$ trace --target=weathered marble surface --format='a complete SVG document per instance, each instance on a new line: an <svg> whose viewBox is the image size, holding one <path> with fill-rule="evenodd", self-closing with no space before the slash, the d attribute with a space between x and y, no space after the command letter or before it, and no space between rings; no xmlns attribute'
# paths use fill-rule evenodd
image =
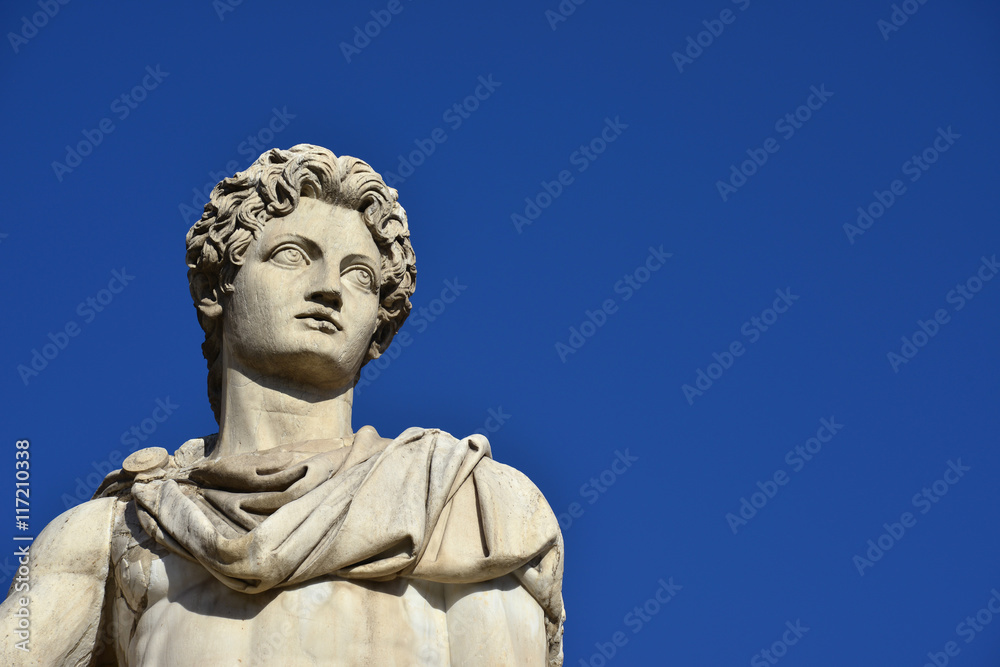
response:
<svg viewBox="0 0 1000 667"><path fill-rule="evenodd" d="M492 460L489 443L481 436L458 439L435 429L411 428L395 439L381 438L373 428L351 429L352 392L363 364L383 353L409 313L416 272L406 217L392 190L363 162L302 144L287 151L271 150L244 172L217 185L203 216L187 235L190 289L206 339L203 349L209 368L209 398L220 425L218 435L190 440L171 455L160 447L136 452L105 480L95 499L62 514L45 529L31 548L31 652L15 649L13 596L0 607L0 665L561 665L563 545L557 521L539 490L519 472Z"/></svg>

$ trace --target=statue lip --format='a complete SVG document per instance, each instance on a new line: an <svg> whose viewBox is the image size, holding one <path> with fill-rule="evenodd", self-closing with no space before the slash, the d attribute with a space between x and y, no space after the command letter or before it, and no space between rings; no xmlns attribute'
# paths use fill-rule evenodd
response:
<svg viewBox="0 0 1000 667"><path fill-rule="evenodd" d="M327 323L333 326L336 331L343 330L335 315L334 311L320 308L315 308L296 315L296 319L309 319ZM328 327L320 327L325 329Z"/></svg>

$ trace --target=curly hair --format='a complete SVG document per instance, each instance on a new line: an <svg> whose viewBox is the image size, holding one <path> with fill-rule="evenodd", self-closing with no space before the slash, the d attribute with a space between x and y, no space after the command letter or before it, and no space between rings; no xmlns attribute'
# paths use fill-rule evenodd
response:
<svg viewBox="0 0 1000 667"><path fill-rule="evenodd" d="M410 242L406 213L397 200L399 195L364 161L348 156L337 157L328 149L308 144L299 144L287 150L272 149L264 153L249 168L216 184L200 218L186 235L186 260L190 290L205 337L202 350L208 365L208 396L217 422L220 418L222 383L222 319L224 299L234 291L234 282L248 248L270 219L287 215L296 209L302 196L359 211L380 252L382 282L380 289L377 326L362 364L379 357L387 348L411 310L409 298L414 293L416 276L415 255Z"/></svg>

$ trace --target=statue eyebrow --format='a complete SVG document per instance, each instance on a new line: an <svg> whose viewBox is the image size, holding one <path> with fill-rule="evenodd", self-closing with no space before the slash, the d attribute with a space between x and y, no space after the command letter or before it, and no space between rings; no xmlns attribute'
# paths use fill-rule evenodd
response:
<svg viewBox="0 0 1000 667"><path fill-rule="evenodd" d="M323 254L317 243L309 238L296 233L282 233L272 239L267 248L268 255L276 248L281 245L290 241L295 241L304 247L310 257L315 258Z"/></svg>
<svg viewBox="0 0 1000 667"><path fill-rule="evenodd" d="M349 253L342 259L342 265L346 267L348 265L355 262L360 261L374 271L378 269L379 265L377 261L368 255L363 253Z"/></svg>

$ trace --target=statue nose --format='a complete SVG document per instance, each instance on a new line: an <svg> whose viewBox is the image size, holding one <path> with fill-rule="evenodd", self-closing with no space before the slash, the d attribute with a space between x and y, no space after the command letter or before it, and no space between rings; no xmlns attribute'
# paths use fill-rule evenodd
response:
<svg viewBox="0 0 1000 667"><path fill-rule="evenodd" d="M339 310L342 305L342 288L339 271L332 267L327 270L317 271L316 279L309 296L310 299L321 303L329 307Z"/></svg>
<svg viewBox="0 0 1000 667"><path fill-rule="evenodd" d="M342 298L340 292L329 289L323 289L312 292L309 296L310 300L339 311L342 307Z"/></svg>

